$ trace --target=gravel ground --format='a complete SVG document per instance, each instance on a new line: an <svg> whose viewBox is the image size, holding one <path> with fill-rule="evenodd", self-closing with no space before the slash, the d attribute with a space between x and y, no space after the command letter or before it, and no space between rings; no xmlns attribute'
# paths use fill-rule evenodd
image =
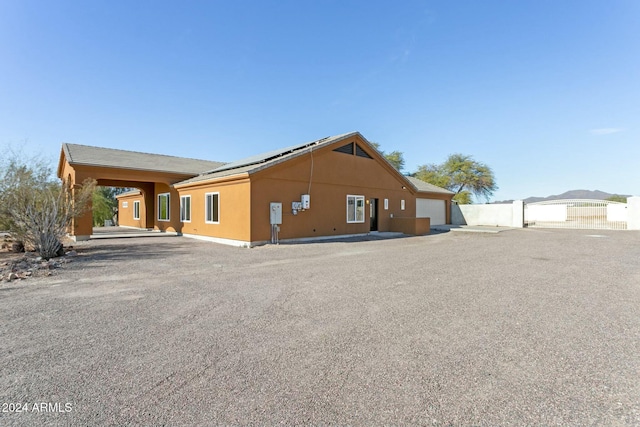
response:
<svg viewBox="0 0 640 427"><path fill-rule="evenodd" d="M422 237L315 243L240 249L179 237L101 240L75 246L80 255L54 276L0 284L0 425L217 425L222 424L407 425L640 425L640 233L634 232L523 229L493 234L443 233Z"/></svg>

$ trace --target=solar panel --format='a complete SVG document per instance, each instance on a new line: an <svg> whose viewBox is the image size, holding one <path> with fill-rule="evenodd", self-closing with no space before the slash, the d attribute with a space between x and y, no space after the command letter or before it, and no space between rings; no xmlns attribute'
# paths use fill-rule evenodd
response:
<svg viewBox="0 0 640 427"><path fill-rule="evenodd" d="M225 164L217 168L207 172L204 174L218 172L226 170L238 168L266 162L285 155L311 146L330 138L328 137L318 140L283 148L252 156L240 160Z"/></svg>

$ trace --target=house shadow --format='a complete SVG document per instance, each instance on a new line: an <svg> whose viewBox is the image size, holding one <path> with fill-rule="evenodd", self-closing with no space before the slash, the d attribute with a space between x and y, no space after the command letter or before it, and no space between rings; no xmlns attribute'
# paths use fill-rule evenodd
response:
<svg viewBox="0 0 640 427"><path fill-rule="evenodd" d="M142 237L136 238L128 238L124 240L120 239L112 239L108 241L103 240L101 245L93 245L75 248L78 252L79 256L75 259L81 262L85 261L100 262L126 261L134 259L152 260L167 259L173 256L190 254L188 248L178 247L164 243L156 238L150 239L146 239ZM135 240L135 244L131 244L131 240Z"/></svg>

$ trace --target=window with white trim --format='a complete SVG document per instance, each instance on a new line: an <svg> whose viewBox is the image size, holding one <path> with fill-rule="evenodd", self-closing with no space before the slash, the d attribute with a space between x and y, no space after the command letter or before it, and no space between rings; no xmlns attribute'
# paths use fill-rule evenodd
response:
<svg viewBox="0 0 640 427"><path fill-rule="evenodd" d="M162 193L158 195L158 221L170 221L170 193Z"/></svg>
<svg viewBox="0 0 640 427"><path fill-rule="evenodd" d="M129 202L125 201L122 203L122 207L124 208L128 208L128 203Z"/></svg>
<svg viewBox="0 0 640 427"><path fill-rule="evenodd" d="M140 201L134 201L133 204L133 219L135 220L139 220L140 218Z"/></svg>
<svg viewBox="0 0 640 427"><path fill-rule="evenodd" d="M386 199L385 197L384 202L384 209L387 210L389 209L389 199Z"/></svg>
<svg viewBox="0 0 640 427"><path fill-rule="evenodd" d="M403 198L401 201L401 210L405 210L405 201Z"/></svg>
<svg viewBox="0 0 640 427"><path fill-rule="evenodd" d="M364 223L365 209L365 200L364 196L356 195L347 195L347 223Z"/></svg>
<svg viewBox="0 0 640 427"><path fill-rule="evenodd" d="M180 199L180 221L183 222L191 222L191 197L192 196L189 195L185 196L181 196Z"/></svg>
<svg viewBox="0 0 640 427"><path fill-rule="evenodd" d="M219 223L219 193L205 193L205 222L215 224Z"/></svg>

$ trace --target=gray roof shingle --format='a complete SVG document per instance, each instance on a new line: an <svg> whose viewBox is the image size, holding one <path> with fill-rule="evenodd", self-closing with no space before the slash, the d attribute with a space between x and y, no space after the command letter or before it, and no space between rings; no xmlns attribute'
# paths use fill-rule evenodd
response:
<svg viewBox="0 0 640 427"><path fill-rule="evenodd" d="M284 148L253 156L237 161L223 165L197 176L175 184L180 185L188 184L220 178L245 173L252 173L274 165L306 153L306 149L312 147L315 149L358 134L358 132L351 132L343 134L324 138L318 140Z"/></svg>
<svg viewBox="0 0 640 427"><path fill-rule="evenodd" d="M255 172L298 156L307 152L306 149L311 147L315 148L319 148L356 135L359 135L366 140L359 132L350 132L344 134L323 138L318 140L276 150L250 157L237 161L225 164L214 169L194 177L175 184L179 186L236 175ZM408 176L400 175L405 179L419 192L424 192L444 194L454 194L453 192L436 186L416 178Z"/></svg>
<svg viewBox="0 0 640 427"><path fill-rule="evenodd" d="M258 171L306 153L308 149L316 149L359 134L364 139L357 131L329 137L264 153L229 163L194 159L172 156L90 146L75 144L64 143L63 148L67 161L72 164L120 168L138 170L143 170L191 175L192 177L174 184L178 186L230 176ZM453 194L455 193L410 176L403 176L417 191L444 194Z"/></svg>
<svg viewBox="0 0 640 427"><path fill-rule="evenodd" d="M63 148L67 161L72 164L119 168L174 173L188 175L195 175L222 166L224 162L202 160L157 154L145 153L124 150L89 146L76 144L64 143Z"/></svg>
<svg viewBox="0 0 640 427"><path fill-rule="evenodd" d="M404 176L418 191L425 192L437 193L446 194L454 194L453 192L445 189L426 182L414 177L408 176Z"/></svg>

